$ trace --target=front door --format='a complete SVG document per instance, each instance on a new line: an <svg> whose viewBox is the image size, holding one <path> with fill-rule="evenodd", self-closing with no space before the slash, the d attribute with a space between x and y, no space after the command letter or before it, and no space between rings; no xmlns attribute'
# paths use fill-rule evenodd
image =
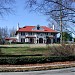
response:
<svg viewBox="0 0 75 75"><path fill-rule="evenodd" d="M43 38L39 38L39 43L43 43Z"/></svg>
<svg viewBox="0 0 75 75"><path fill-rule="evenodd" d="M34 43L34 38L30 38L30 43Z"/></svg>
<svg viewBox="0 0 75 75"><path fill-rule="evenodd" d="M51 43L51 39L49 38L47 38L47 42L48 44Z"/></svg>

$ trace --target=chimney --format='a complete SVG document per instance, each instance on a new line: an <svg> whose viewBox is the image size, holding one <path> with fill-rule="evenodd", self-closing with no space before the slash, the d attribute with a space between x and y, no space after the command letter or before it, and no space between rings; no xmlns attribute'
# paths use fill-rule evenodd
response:
<svg viewBox="0 0 75 75"><path fill-rule="evenodd" d="M55 30L55 27L54 24L52 29Z"/></svg>
<svg viewBox="0 0 75 75"><path fill-rule="evenodd" d="M18 31L19 29L19 24L18 22L17 29Z"/></svg>

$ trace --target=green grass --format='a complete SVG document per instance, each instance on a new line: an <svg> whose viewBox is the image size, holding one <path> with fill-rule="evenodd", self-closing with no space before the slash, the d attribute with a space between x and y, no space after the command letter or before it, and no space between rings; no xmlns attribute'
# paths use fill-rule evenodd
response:
<svg viewBox="0 0 75 75"><path fill-rule="evenodd" d="M35 44L29 44L32 46L27 47L29 46L25 46L25 45L26 44L22 45L18 44L20 45L13 45L15 46L9 45L1 45L0 48L0 56L1 54L4 55L31 55L29 56L34 55L40 54L44 56L58 56L62 55L60 56L65 55L63 56L70 55L75 55L75 50L74 52L75 46L75 45L52 45L54 44L50 45L46 45L48 46L41 44L43 45L40 44L36 45L38 44L33 45Z"/></svg>
<svg viewBox="0 0 75 75"><path fill-rule="evenodd" d="M2 54L7 55L31 55L40 54L44 54L48 51L47 48L42 48L44 47L40 48L35 48L23 47L19 48L21 47L15 47L17 48L13 47L5 47L1 48L1 50Z"/></svg>

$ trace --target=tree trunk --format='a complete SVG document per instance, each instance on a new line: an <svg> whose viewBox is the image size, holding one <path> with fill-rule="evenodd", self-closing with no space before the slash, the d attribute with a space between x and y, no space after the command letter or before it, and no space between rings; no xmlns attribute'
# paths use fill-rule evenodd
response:
<svg viewBox="0 0 75 75"><path fill-rule="evenodd" d="M60 5L60 41L61 45L63 42L63 38L61 37L63 37L62 32L62 5ZM62 4L62 0L59 0L60 4Z"/></svg>

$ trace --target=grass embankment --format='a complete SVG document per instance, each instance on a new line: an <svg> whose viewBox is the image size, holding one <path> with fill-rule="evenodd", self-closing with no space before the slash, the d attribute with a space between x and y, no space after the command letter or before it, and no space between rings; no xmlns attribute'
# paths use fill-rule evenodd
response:
<svg viewBox="0 0 75 75"><path fill-rule="evenodd" d="M36 48L32 47L34 48L26 47L1 47L0 50L0 64L25 64L30 63L28 64L33 63L44 63L49 62L53 62L57 61L55 62L62 61L73 61L75 58L75 45L60 45L58 46L53 46L39 47Z"/></svg>
<svg viewBox="0 0 75 75"><path fill-rule="evenodd" d="M2 55L30 55L43 54L41 55L46 54L47 51L48 53L48 49L46 48L40 48L42 47L38 48L34 48L24 47L2 47L1 50Z"/></svg>
<svg viewBox="0 0 75 75"><path fill-rule="evenodd" d="M8 46L0 46L0 55L33 55L40 54L44 56L63 56L74 55L75 53L75 45L48 45L44 47L42 46L43 47L36 46L38 47L26 47L28 46L24 47L26 46L22 47L22 45L18 45L20 46L16 45L18 46L16 47L10 45ZM35 46L35 45L34 44L34 46Z"/></svg>

